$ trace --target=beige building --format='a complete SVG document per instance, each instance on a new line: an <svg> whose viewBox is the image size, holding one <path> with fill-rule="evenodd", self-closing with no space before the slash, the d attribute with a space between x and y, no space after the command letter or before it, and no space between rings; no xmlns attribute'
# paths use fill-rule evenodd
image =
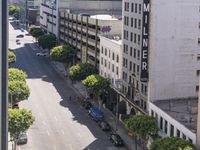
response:
<svg viewBox="0 0 200 150"><path fill-rule="evenodd" d="M63 11L60 11L60 17L59 24L60 22L59 31L59 38L61 43L65 43L70 45L76 49L77 51L77 59L82 62L87 62L94 65L98 70L99 68L99 63L100 41L100 37L99 37L102 33L103 35L110 34L119 34L121 31L121 24L122 26L121 16L119 11L114 14L119 14L117 15L108 15L112 13L113 12L107 12L107 14L103 13L103 11L99 12L91 11L81 11L85 13L81 13L80 9L79 11L78 11L73 11L67 10Z"/></svg>

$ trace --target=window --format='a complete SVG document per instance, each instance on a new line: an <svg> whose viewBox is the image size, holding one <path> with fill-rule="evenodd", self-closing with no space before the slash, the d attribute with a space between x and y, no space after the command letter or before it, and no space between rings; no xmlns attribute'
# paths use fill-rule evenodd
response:
<svg viewBox="0 0 200 150"><path fill-rule="evenodd" d="M114 64L112 64L112 72L114 72Z"/></svg>
<svg viewBox="0 0 200 150"><path fill-rule="evenodd" d="M141 14L141 4L139 4L139 14Z"/></svg>
<svg viewBox="0 0 200 150"><path fill-rule="evenodd" d="M132 49L134 48L130 47L130 56L132 56L132 52L133 54Z"/></svg>
<svg viewBox="0 0 200 150"><path fill-rule="evenodd" d="M197 60L200 61L200 56L197 56Z"/></svg>
<svg viewBox="0 0 200 150"><path fill-rule="evenodd" d="M126 22L127 20L126 24L128 27L129 23L129 17L127 17Z"/></svg>
<svg viewBox="0 0 200 150"><path fill-rule="evenodd" d="M130 60L129 65L129 69L131 72L132 68L132 62Z"/></svg>
<svg viewBox="0 0 200 150"><path fill-rule="evenodd" d="M116 67L116 72L117 76L119 74L118 70L118 67Z"/></svg>
<svg viewBox="0 0 200 150"><path fill-rule="evenodd" d="M193 143L192 139L188 138L189 141L192 145Z"/></svg>
<svg viewBox="0 0 200 150"><path fill-rule="evenodd" d="M140 35L138 35L138 45L140 45Z"/></svg>
<svg viewBox="0 0 200 150"><path fill-rule="evenodd" d="M141 21L142 20L138 19L138 29L141 29Z"/></svg>
<svg viewBox="0 0 200 150"><path fill-rule="evenodd" d="M167 135L168 129L168 123L165 119L165 130L164 130Z"/></svg>
<svg viewBox="0 0 200 150"><path fill-rule="evenodd" d="M131 12L134 12L134 3L131 3Z"/></svg>
<svg viewBox="0 0 200 150"><path fill-rule="evenodd" d="M101 65L103 65L103 58L101 58Z"/></svg>
<svg viewBox="0 0 200 150"><path fill-rule="evenodd" d="M112 54L112 60L116 59L115 58L115 54L113 52Z"/></svg>
<svg viewBox="0 0 200 150"><path fill-rule="evenodd" d="M139 76L139 65L137 65L137 73Z"/></svg>
<svg viewBox="0 0 200 150"><path fill-rule="evenodd" d="M136 49L134 47L134 58L136 58Z"/></svg>
<svg viewBox="0 0 200 150"><path fill-rule="evenodd" d="M151 110L151 116L154 116L154 112L155 111Z"/></svg>
<svg viewBox="0 0 200 150"><path fill-rule="evenodd" d="M125 67L125 58L123 58L123 67Z"/></svg>
<svg viewBox="0 0 200 150"><path fill-rule="evenodd" d="M117 54L116 59L117 64L119 61L119 56Z"/></svg>
<svg viewBox="0 0 200 150"><path fill-rule="evenodd" d="M133 63L133 71L135 74L135 70L136 66L135 63Z"/></svg>
<svg viewBox="0 0 200 150"><path fill-rule="evenodd" d="M108 62L108 69L110 69L110 62Z"/></svg>
<svg viewBox="0 0 200 150"><path fill-rule="evenodd" d="M200 70L197 70L196 73L198 77L200 74Z"/></svg>
<svg viewBox="0 0 200 150"><path fill-rule="evenodd" d="M107 65L107 61L105 59L104 62L105 68Z"/></svg>
<svg viewBox="0 0 200 150"><path fill-rule="evenodd" d="M186 135L184 133L183 135L183 139L186 139Z"/></svg>
<svg viewBox="0 0 200 150"><path fill-rule="evenodd" d="M134 43L136 43L136 36L137 36L134 32Z"/></svg>
<svg viewBox="0 0 200 150"><path fill-rule="evenodd" d="M137 3L135 3L135 13L137 13Z"/></svg>
<svg viewBox="0 0 200 150"><path fill-rule="evenodd" d="M171 137L174 136L174 126L172 125L170 125L170 135Z"/></svg>
<svg viewBox="0 0 200 150"><path fill-rule="evenodd" d="M103 55L103 45L101 48L101 52Z"/></svg>
<svg viewBox="0 0 200 150"><path fill-rule="evenodd" d="M200 38L198 38L198 44L200 44Z"/></svg>
<svg viewBox="0 0 200 150"><path fill-rule="evenodd" d="M177 129L177 137L180 137L180 131L181 130Z"/></svg>
<svg viewBox="0 0 200 150"><path fill-rule="evenodd" d="M133 27L133 18L131 18L131 27Z"/></svg>
<svg viewBox="0 0 200 150"><path fill-rule="evenodd" d="M107 56L107 49L105 47L105 56Z"/></svg>
<svg viewBox="0 0 200 150"><path fill-rule="evenodd" d="M109 51L109 59L110 57L110 49Z"/></svg>
<svg viewBox="0 0 200 150"><path fill-rule="evenodd" d="M137 53L137 59L140 60L140 50L138 50Z"/></svg>
<svg viewBox="0 0 200 150"><path fill-rule="evenodd" d="M137 28L137 19L135 17L134 27Z"/></svg>
<svg viewBox="0 0 200 150"><path fill-rule="evenodd" d="M133 41L133 33L131 31L130 40L131 41Z"/></svg>
<svg viewBox="0 0 200 150"><path fill-rule="evenodd" d="M199 90L199 86L196 86L196 92L200 91Z"/></svg>
<svg viewBox="0 0 200 150"><path fill-rule="evenodd" d="M141 84L141 92L144 93L144 86L145 85Z"/></svg>
<svg viewBox="0 0 200 150"><path fill-rule="evenodd" d="M164 118L160 117L160 128L162 131L163 127L163 119Z"/></svg>

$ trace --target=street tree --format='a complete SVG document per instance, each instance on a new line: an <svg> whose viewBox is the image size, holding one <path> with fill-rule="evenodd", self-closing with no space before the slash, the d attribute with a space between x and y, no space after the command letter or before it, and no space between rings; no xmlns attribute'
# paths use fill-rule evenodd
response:
<svg viewBox="0 0 200 150"><path fill-rule="evenodd" d="M17 19L19 19L20 9L20 8L21 7L12 5L8 7L9 13L9 15L15 17Z"/></svg>
<svg viewBox="0 0 200 150"><path fill-rule="evenodd" d="M50 52L50 59L54 61L58 61L69 64L70 63L72 63L74 58L75 52L75 50L74 49L67 45L59 45L61 46L57 46L51 49Z"/></svg>
<svg viewBox="0 0 200 150"><path fill-rule="evenodd" d="M69 70L69 76L71 80L73 80L80 81L84 79L88 76L96 73L96 70L94 66L88 63L80 63L82 64L77 64L70 67Z"/></svg>
<svg viewBox="0 0 200 150"><path fill-rule="evenodd" d="M16 145L18 140L21 133L26 132L33 123L35 119L33 115L32 116L32 112L25 109L9 109L8 112L8 130L10 134L11 140L12 141L14 142L14 150L16 150Z"/></svg>
<svg viewBox="0 0 200 150"><path fill-rule="evenodd" d="M156 140L151 144L150 149L151 150L194 150L194 145L190 143L190 142L180 138L176 137L167 137L163 138L160 138Z"/></svg>
<svg viewBox="0 0 200 150"><path fill-rule="evenodd" d="M130 116L130 118L129 118L125 121L125 125L127 129L134 133L136 135L142 138L143 140L143 149L145 149L146 145L147 140L148 142L149 137L152 137L154 139L158 136L158 132L159 130L156 123L156 119L154 117L146 115L132 115L134 116Z"/></svg>
<svg viewBox="0 0 200 150"><path fill-rule="evenodd" d="M15 81L16 80L26 82L27 74L21 70L16 68L9 68L8 71L8 81L10 82L11 81Z"/></svg>
<svg viewBox="0 0 200 150"><path fill-rule="evenodd" d="M9 49L8 52L8 61L9 65L12 63L16 62L16 56L13 50Z"/></svg>
<svg viewBox="0 0 200 150"><path fill-rule="evenodd" d="M30 94L30 90L28 86L25 82L21 81L13 80L15 81L9 81L8 84L8 92L9 100L10 104L14 104L21 101L28 99L28 98Z"/></svg>
<svg viewBox="0 0 200 150"><path fill-rule="evenodd" d="M34 27L30 29L30 33L35 39L36 37L36 40L41 36L45 34L43 30L40 28Z"/></svg>
<svg viewBox="0 0 200 150"><path fill-rule="evenodd" d="M55 35L51 34L46 34L48 35L43 35L39 37L38 42L38 43L43 49L47 48L50 49L56 46L56 44L57 40Z"/></svg>
<svg viewBox="0 0 200 150"><path fill-rule="evenodd" d="M99 103L99 107L101 107L101 101L100 99L101 95L105 95L108 91L110 86L110 81L107 79L97 74L92 74L94 75L87 76L82 82L85 87L93 92L95 96Z"/></svg>

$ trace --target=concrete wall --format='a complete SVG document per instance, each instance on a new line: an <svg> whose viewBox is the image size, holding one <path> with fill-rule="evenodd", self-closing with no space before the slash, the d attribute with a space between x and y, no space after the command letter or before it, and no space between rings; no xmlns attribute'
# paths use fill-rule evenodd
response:
<svg viewBox="0 0 200 150"><path fill-rule="evenodd" d="M199 0L167 0L152 0L151 3L150 28L150 45L149 68L149 80L148 97L151 101L163 99L167 99L185 97L197 97L196 87L198 79L196 74L196 70L200 67L198 62L197 64L197 53L200 53L199 48L198 42L198 38L200 34L200 30L198 26L200 21L199 8Z"/></svg>
<svg viewBox="0 0 200 150"><path fill-rule="evenodd" d="M174 127L174 134L173 136L177 137L177 128L180 132L180 138L183 138L183 134L185 135L187 140L189 140L189 138L192 140L193 144L196 144L196 134L191 131L182 124L177 121L169 115L155 105L153 103L149 102L149 115L152 116L151 111L155 112L154 113L153 117L157 117L157 123L159 128L160 124L160 119L162 116L163 120L163 131L162 129L160 135L164 137L166 136L170 136L170 125L173 125ZM164 129L164 121L166 120L168 124L167 129L167 134L165 134Z"/></svg>

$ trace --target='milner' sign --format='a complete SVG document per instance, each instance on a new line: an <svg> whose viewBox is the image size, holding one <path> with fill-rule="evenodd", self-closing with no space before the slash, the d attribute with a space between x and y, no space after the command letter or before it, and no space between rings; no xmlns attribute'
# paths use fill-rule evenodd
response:
<svg viewBox="0 0 200 150"><path fill-rule="evenodd" d="M150 0L142 0L144 1L143 6L143 23L142 40L142 47L141 64L141 73L140 78L141 82L147 82L148 80L148 59L149 43L149 20L150 4Z"/></svg>

